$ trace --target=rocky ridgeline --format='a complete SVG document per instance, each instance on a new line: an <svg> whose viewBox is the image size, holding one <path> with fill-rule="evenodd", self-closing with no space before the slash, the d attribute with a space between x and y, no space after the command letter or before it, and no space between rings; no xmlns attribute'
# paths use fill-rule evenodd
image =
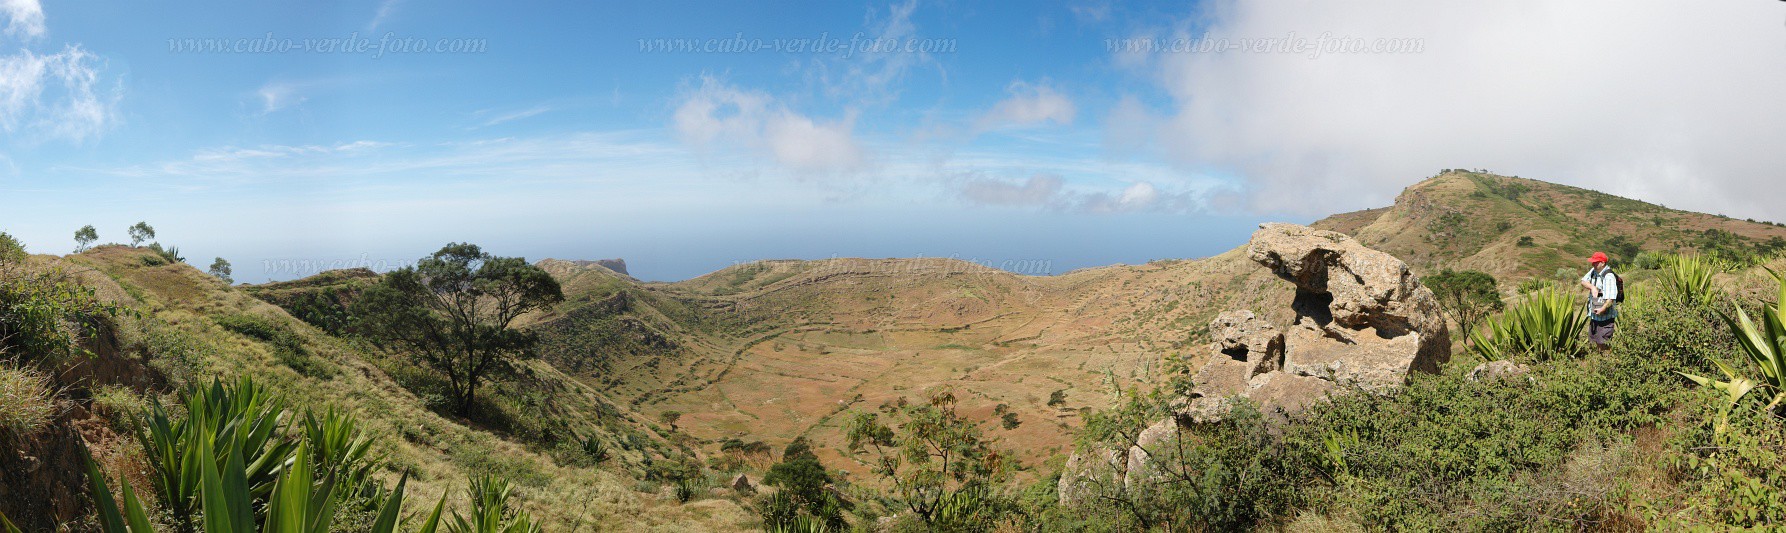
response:
<svg viewBox="0 0 1786 533"><path fill-rule="evenodd" d="M1233 398L1247 398L1267 413L1293 414L1333 393L1355 387L1369 392L1400 386L1411 371L1434 372L1449 359L1450 337L1437 300L1400 259L1364 246L1344 234L1291 224L1267 223L1253 235L1248 247L1249 258L1295 285L1294 320L1289 325L1276 325L1246 309L1220 313L1208 327L1212 337L1207 360L1194 376L1192 393L1180 401L1177 414L1145 429L1127 450L1102 449L1076 453L1070 458L1058 487L1062 503L1071 502L1098 485L1121 482L1127 487L1145 474L1149 460L1147 450L1193 425L1221 419Z"/></svg>

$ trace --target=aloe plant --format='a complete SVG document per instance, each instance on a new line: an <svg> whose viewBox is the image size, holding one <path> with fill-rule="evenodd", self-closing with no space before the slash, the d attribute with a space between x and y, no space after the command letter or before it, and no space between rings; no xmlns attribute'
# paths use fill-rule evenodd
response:
<svg viewBox="0 0 1786 533"><path fill-rule="evenodd" d="M1554 287L1546 287L1527 294L1523 299L1500 314L1489 318L1471 334L1472 348L1487 361L1510 359L1516 356L1530 356L1546 358L1553 356L1572 356L1581 353L1587 317L1585 311L1570 294Z"/></svg>

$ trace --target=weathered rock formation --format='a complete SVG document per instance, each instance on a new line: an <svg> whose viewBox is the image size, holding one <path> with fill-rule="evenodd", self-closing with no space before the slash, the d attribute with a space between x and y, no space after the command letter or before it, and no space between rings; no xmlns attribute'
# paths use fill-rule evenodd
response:
<svg viewBox="0 0 1786 533"><path fill-rule="evenodd" d="M1434 372L1449 358L1450 338L1437 300L1399 259L1364 246L1343 234L1290 224L1263 224L1248 246L1249 258L1296 285L1293 322L1283 329L1245 310L1219 314L1209 327L1213 338L1210 357L1194 378L1196 385L1189 411L1194 417L1219 415L1220 402L1235 395L1250 398L1265 409L1295 412L1340 386L1355 385L1368 391L1401 385L1410 371Z"/></svg>
<svg viewBox="0 0 1786 533"><path fill-rule="evenodd" d="M1344 234L1289 224L1263 224L1248 244L1248 257L1296 286L1293 321L1287 325L1276 325L1248 310L1228 311L1217 316L1208 326L1212 338L1207 359L1193 377L1193 388L1175 416L1148 427L1127 450L1093 450L1071 456L1058 488L1062 503L1070 503L1090 490L1119 481L1126 488L1147 475L1150 446L1174 437L1181 428L1221 418L1234 397L1250 399L1266 412L1292 414L1349 386L1371 391L1400 386L1411 371L1435 372L1449 359L1450 337L1436 297L1424 287L1401 260L1362 245Z"/></svg>

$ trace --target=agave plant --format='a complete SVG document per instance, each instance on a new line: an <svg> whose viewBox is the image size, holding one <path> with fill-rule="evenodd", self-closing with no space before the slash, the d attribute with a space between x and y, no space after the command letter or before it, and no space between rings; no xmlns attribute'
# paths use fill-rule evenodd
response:
<svg viewBox="0 0 1786 533"><path fill-rule="evenodd" d="M1729 269L1729 265L1716 258L1694 254L1672 256L1665 261L1661 276L1667 286L1674 292L1689 302L1700 303L1710 302L1715 293L1714 276Z"/></svg>
<svg viewBox="0 0 1786 533"><path fill-rule="evenodd" d="M313 412L306 412L300 424L311 461L317 471L333 474L343 488L342 495L347 496L375 496L379 489L371 480L370 475L376 465L383 462L380 457L371 456L373 441L361 432L355 418L344 414L331 407L320 417Z"/></svg>
<svg viewBox="0 0 1786 533"><path fill-rule="evenodd" d="M1524 295L1523 299L1497 316L1489 318L1471 334L1472 348L1487 361L1508 359L1518 356L1530 356L1541 358L1578 355L1583 349L1582 338L1586 325L1586 310L1567 292L1553 287L1546 287Z"/></svg>
<svg viewBox="0 0 1786 533"><path fill-rule="evenodd" d="M228 388L215 379L209 387L190 387L181 396L187 411L187 417L176 420L160 402L153 403L139 438L154 468L154 480L177 530L184 532L196 531L195 515L203 503L200 490L206 463L216 468L230 458L220 451L240 449L235 458L243 463L244 492L256 498L264 498L272 492L279 475L293 458L299 442L288 435L289 419L281 401L250 379L244 378Z"/></svg>
<svg viewBox="0 0 1786 533"><path fill-rule="evenodd" d="M1773 306L1764 308L1761 321L1758 325L1740 304L1734 305L1736 312L1735 316L1723 313L1723 317L1734 333L1745 356L1756 368L1759 379L1750 379L1721 361L1712 361L1727 378L1721 381L1708 377L1684 374L1696 383L1727 392L1727 402L1720 416L1718 427L1720 434L1726 429L1729 411L1748 394L1758 388L1773 392L1764 409L1771 410L1786 410L1786 278L1770 269L1770 273L1779 285L1779 293Z"/></svg>
<svg viewBox="0 0 1786 533"><path fill-rule="evenodd" d="M142 439L157 468L156 483L167 490L164 504L178 526L192 531L196 523L207 533L261 532L266 533L318 533L332 530L338 505L356 491L379 503L372 533L397 532L407 478L406 474L388 495L369 480L369 473L380 461L368 455L372 442L361 434L354 419L331 410L320 418L309 412L303 421L304 440L288 437L283 404L263 388L246 379L229 388L216 381L208 388L188 389L183 396L189 414L176 422L160 404L153 405ZM88 474L101 525L105 533L143 533L154 531L146 513L127 481L122 482L123 507L116 504L102 474L88 461ZM430 533L438 529L445 501L444 496L418 531Z"/></svg>
<svg viewBox="0 0 1786 533"><path fill-rule="evenodd" d="M468 492L472 502L472 511L469 519L454 512L452 522L448 523L448 531L455 533L538 533L543 530L541 525L534 522L526 512L510 509L509 500L512 495L512 488L507 480L495 476L481 475L472 478Z"/></svg>

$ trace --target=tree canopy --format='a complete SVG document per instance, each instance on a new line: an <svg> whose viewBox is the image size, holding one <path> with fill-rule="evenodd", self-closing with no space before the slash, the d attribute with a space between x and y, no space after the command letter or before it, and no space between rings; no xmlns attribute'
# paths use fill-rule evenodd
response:
<svg viewBox="0 0 1786 533"><path fill-rule="evenodd" d="M447 378L456 413L464 417L470 414L478 385L494 371L505 369L516 358L531 355L537 340L533 333L509 328L516 318L528 312L549 307L563 300L561 285L546 272L518 257L495 257L468 243L452 243L414 265L390 272L353 305L359 331L389 349L393 345Z"/></svg>

